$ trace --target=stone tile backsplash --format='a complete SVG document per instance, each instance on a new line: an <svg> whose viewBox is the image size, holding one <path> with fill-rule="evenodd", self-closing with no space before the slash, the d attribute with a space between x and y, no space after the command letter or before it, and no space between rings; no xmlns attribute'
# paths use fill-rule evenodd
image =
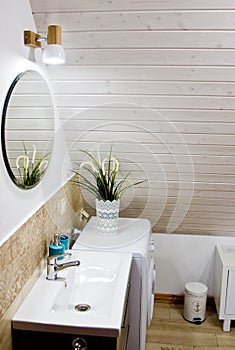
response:
<svg viewBox="0 0 235 350"><path fill-rule="evenodd" d="M69 182L60 190L44 205L19 229L0 247L0 349L11 350L11 343L10 320L27 293L26 289L30 290L31 285L35 282L35 276L39 275L45 266L45 260L48 253L48 245L55 232L70 232L72 227L81 227L80 217L79 213L83 205L82 198L78 187ZM66 209L61 216L60 201L65 198L66 202Z"/></svg>

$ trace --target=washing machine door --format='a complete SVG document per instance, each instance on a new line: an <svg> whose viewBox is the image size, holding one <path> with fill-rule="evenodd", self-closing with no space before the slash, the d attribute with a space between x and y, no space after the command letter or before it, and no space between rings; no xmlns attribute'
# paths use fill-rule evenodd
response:
<svg viewBox="0 0 235 350"><path fill-rule="evenodd" d="M150 326L153 315L154 305L154 299L155 283L156 273L154 261L154 257L152 256L151 256L149 261L148 276L148 281L147 296L148 300L147 309L147 326Z"/></svg>

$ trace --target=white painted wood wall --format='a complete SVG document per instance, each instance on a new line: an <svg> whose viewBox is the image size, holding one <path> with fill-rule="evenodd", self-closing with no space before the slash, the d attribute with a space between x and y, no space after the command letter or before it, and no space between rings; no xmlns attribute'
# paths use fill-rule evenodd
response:
<svg viewBox="0 0 235 350"><path fill-rule="evenodd" d="M233 235L235 230L235 47L235 0L153 0L118 0L114 1L98 0L30 0L38 31L43 34L48 24L61 24L63 29L63 43L66 53L67 60L65 65L48 68L60 115L63 120L72 159L80 160L80 149L92 149L103 142L114 144L114 154L121 160L123 171L132 170L131 178L146 178L150 180L124 196L122 203L122 216L146 217L151 220L154 232L166 232L219 235ZM109 149L106 144L101 150Z"/></svg>
<svg viewBox="0 0 235 350"><path fill-rule="evenodd" d="M52 145L51 144L54 133L54 126L55 122L54 117L53 103L50 91L46 81L44 79L39 73L29 70L25 74L18 78L6 107L6 105L4 106L6 114L5 129L5 137L7 157L11 169L16 178L19 178L19 171L16 165L18 157L25 155L24 145L26 149L30 160L30 163L32 159L34 150L33 146L36 146L35 160L37 161L48 154L51 156ZM23 175L23 158L19 162L21 173Z"/></svg>

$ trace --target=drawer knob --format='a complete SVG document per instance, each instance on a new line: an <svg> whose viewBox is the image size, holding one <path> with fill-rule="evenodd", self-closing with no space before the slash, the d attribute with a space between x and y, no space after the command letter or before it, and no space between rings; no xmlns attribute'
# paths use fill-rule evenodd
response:
<svg viewBox="0 0 235 350"><path fill-rule="evenodd" d="M72 341L72 345L74 349L75 350L86 350L87 348L87 343L82 337L78 337L76 338Z"/></svg>

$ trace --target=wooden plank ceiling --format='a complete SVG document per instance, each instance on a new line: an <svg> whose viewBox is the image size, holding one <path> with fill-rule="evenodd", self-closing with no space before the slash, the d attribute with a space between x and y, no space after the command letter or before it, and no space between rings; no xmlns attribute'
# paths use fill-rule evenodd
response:
<svg viewBox="0 0 235 350"><path fill-rule="evenodd" d="M235 52L235 2L219 0L118 0L114 1L98 0L30 0L38 31L44 35L48 24L61 24L63 29L63 40L67 61L63 66L49 66L48 70L71 156L74 161L81 161L81 149L94 150L97 146L103 155L113 143L114 155L120 160L122 173L131 170L132 179L147 178L147 182L123 196L121 216L146 217L151 220L154 232L170 232L192 234L233 235L235 226ZM87 203L94 207L94 200L84 193Z"/></svg>

